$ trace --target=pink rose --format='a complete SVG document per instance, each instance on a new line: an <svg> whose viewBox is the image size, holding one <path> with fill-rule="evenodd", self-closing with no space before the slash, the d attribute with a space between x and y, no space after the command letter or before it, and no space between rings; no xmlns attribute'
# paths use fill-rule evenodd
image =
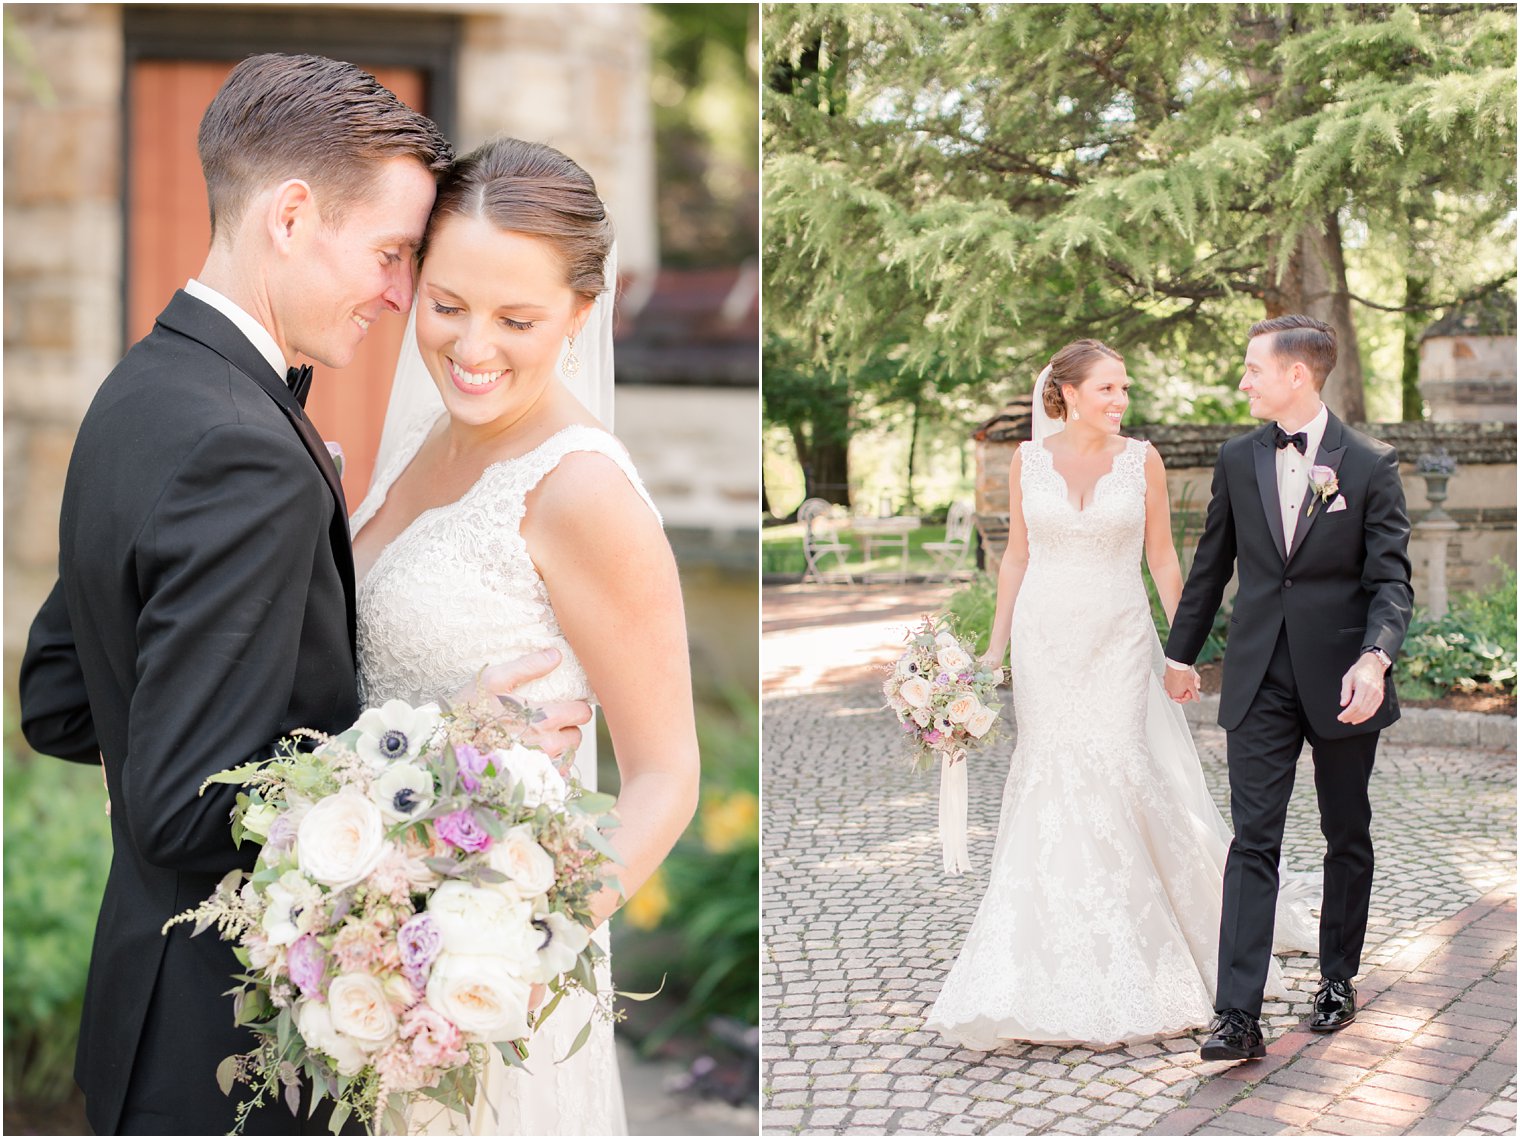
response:
<svg viewBox="0 0 1520 1139"><path fill-rule="evenodd" d="M461 1034L456 1026L441 1014L424 1002L413 1007L402 1016L401 1037L410 1041L412 1056L420 1066L446 1068L460 1064L469 1055L463 1047Z"/></svg>

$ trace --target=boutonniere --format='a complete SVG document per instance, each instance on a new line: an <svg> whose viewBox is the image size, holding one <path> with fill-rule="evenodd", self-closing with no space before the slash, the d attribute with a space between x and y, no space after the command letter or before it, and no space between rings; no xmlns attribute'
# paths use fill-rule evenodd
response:
<svg viewBox="0 0 1520 1139"><path fill-rule="evenodd" d="M325 445L333 461L338 474L342 478L345 462L345 456L341 444L334 441L326 441Z"/></svg>
<svg viewBox="0 0 1520 1139"><path fill-rule="evenodd" d="M1313 465L1309 473L1309 483L1315 497L1320 502L1328 504L1339 492L1337 473L1333 468L1322 465ZM1313 515L1315 503L1311 501L1305 516Z"/></svg>

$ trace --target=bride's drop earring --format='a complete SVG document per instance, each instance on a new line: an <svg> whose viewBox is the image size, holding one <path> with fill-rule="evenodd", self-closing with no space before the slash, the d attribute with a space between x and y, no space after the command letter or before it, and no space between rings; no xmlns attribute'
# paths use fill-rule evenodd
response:
<svg viewBox="0 0 1520 1139"><path fill-rule="evenodd" d="M569 335L568 340L568 349L562 367L563 374L568 378L574 378L580 370L581 363L574 350L574 335Z"/></svg>
<svg viewBox="0 0 1520 1139"><path fill-rule="evenodd" d="M1071 411L1071 416L1070 416L1073 421L1080 420L1080 413L1077 409L1073 408Z"/></svg>

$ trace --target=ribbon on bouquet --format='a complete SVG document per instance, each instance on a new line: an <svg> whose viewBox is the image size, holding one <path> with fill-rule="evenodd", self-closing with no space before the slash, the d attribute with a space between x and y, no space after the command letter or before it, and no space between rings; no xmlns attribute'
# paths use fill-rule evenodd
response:
<svg viewBox="0 0 1520 1139"><path fill-rule="evenodd" d="M944 873L957 877L971 868L967 837L968 787L967 763L963 752L951 751L942 755L939 810L939 823Z"/></svg>

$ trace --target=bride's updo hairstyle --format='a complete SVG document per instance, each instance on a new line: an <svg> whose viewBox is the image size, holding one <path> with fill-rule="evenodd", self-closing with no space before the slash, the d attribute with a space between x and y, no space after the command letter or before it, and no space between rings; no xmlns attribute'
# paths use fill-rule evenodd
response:
<svg viewBox="0 0 1520 1139"><path fill-rule="evenodd" d="M1066 420L1069 411L1062 389L1062 384L1078 387L1085 381L1092 366L1105 356L1123 363L1123 356L1097 339L1081 339L1068 344L1057 352L1049 361L1050 375L1043 392L1044 411L1053 419Z"/></svg>
<svg viewBox="0 0 1520 1139"><path fill-rule="evenodd" d="M568 286L586 301L593 301L604 289L604 264L612 244L612 227L591 176L570 158L550 146L508 137L496 137L453 163L440 181L427 232L429 240L442 222L453 216L483 218L504 231L542 238L554 249L564 265Z"/></svg>

